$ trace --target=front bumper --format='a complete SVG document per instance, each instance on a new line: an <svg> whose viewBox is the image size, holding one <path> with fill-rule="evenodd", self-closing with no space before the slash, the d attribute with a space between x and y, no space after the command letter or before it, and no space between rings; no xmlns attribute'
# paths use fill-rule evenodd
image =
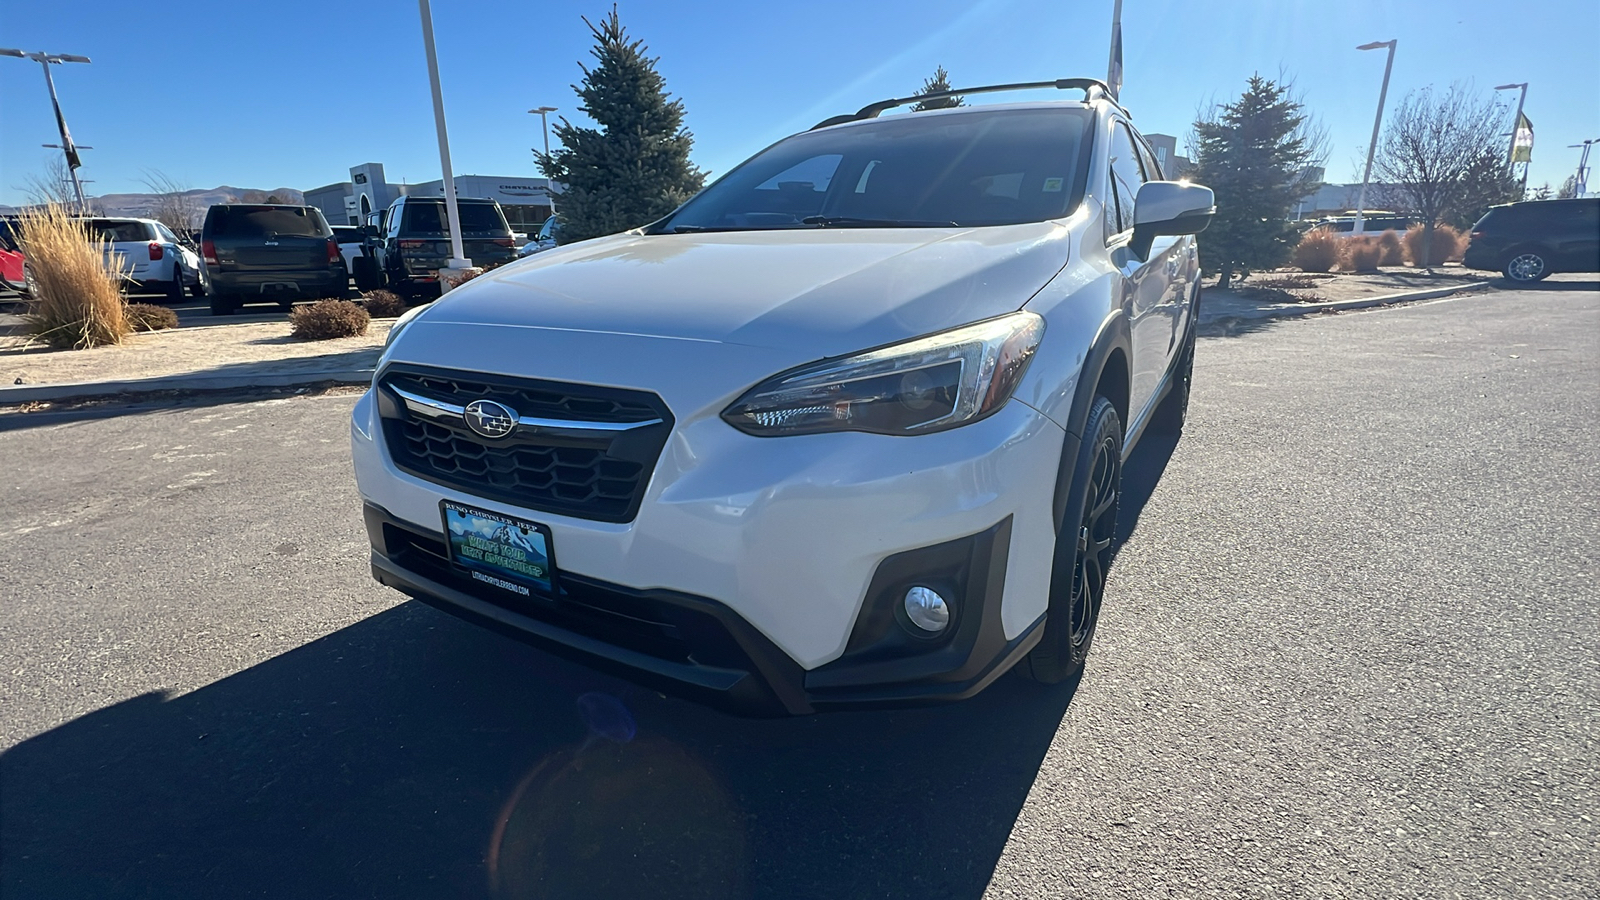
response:
<svg viewBox="0 0 1600 900"><path fill-rule="evenodd" d="M739 432L718 417L736 392L784 365L767 349L633 336L417 322L380 365L379 385L401 367L442 366L469 357L486 373L511 371L581 385L649 391L671 411L671 432L650 470L635 511L607 522L518 503L516 498L466 483L425 480L395 464L375 388L352 411L352 455L361 498L398 527L442 543L440 502L448 500L534 521L550 528L557 577L658 597L691 597L724 611L802 675L787 679L802 692L779 706L800 711L836 703L964 697L1012 661L1046 611L1055 538L1051 503L1067 435L1057 424L1016 400L986 419L951 431L905 438L853 433L762 439ZM995 550L997 584L983 589L971 620L993 623L964 658L942 646L899 647L874 643L898 632L883 629L881 573L958 579L940 566L972 554L951 547L1008 522ZM381 580L419 596L440 598L439 580L385 553L375 538ZM872 641L857 633L869 621L878 631ZM895 570L892 560L918 559L917 565Z"/></svg>
<svg viewBox="0 0 1600 900"><path fill-rule="evenodd" d="M843 658L809 672L724 603L668 590L637 590L566 572L560 574L559 599L511 598L457 574L444 558L444 536L413 527L368 503L364 518L372 546L371 567L375 580L458 617L592 667L732 712L747 715L800 715L824 710L952 702L975 695L1015 664L1042 636L1043 618L1007 641L1000 617L1011 528L1010 518L981 534L884 560ZM932 581L948 591L959 591L959 615L948 639L933 647L904 652L909 641L895 631L894 610L909 571L917 581Z"/></svg>

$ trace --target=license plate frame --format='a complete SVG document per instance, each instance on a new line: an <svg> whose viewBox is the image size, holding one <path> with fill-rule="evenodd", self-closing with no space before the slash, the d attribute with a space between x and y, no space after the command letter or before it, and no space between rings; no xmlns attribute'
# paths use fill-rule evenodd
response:
<svg viewBox="0 0 1600 900"><path fill-rule="evenodd" d="M552 535L548 526L516 517L442 499L440 506L447 551L452 568L475 581L508 596L530 599L553 600L558 594Z"/></svg>

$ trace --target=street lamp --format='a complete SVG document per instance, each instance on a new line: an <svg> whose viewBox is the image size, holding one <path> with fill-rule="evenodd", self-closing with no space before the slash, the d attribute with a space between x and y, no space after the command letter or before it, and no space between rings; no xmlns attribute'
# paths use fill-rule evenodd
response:
<svg viewBox="0 0 1600 900"><path fill-rule="evenodd" d="M1569 149L1583 148L1575 179L1575 189L1574 196L1581 199L1587 195L1587 179L1589 170L1588 161L1592 145L1600 142L1600 138L1584 140L1581 144L1569 145Z"/></svg>
<svg viewBox="0 0 1600 900"><path fill-rule="evenodd" d="M1383 42L1373 42L1361 45L1356 48L1363 51L1384 48L1388 48L1388 54L1373 131L1361 186L1358 195L1356 218L1354 225L1354 234L1361 234L1364 230L1364 213L1365 201L1379 135L1389 82L1397 44L1397 39Z"/></svg>
<svg viewBox="0 0 1600 900"><path fill-rule="evenodd" d="M419 5L439 148L448 222L451 234L451 256L445 271L456 272L470 268L473 262L465 256L461 233L460 220L449 150L441 88L439 79L430 4L428 0L419 0ZM440 276L441 293L447 291L454 285L442 270Z"/></svg>
<svg viewBox="0 0 1600 900"><path fill-rule="evenodd" d="M544 149L544 155L547 160L550 154L548 121L547 117L549 113L557 111L557 108L549 106L543 106L527 111L531 114L540 114L543 131ZM554 195L548 175L546 191L547 198L550 202L550 211L552 215L556 213Z"/></svg>
<svg viewBox="0 0 1600 900"><path fill-rule="evenodd" d="M1512 123L1510 142L1508 149L1508 160L1507 169L1508 177L1514 169L1517 132L1521 122L1528 87L1528 83L1515 83L1498 86L1494 89L1498 91L1505 90L1521 89L1516 113Z"/></svg>
<svg viewBox="0 0 1600 900"><path fill-rule="evenodd" d="M61 144L44 146L62 149L64 154L80 210L84 215L88 212L81 184L75 172L82 165L76 147L73 143L60 106L50 70L50 65L66 63L91 63L87 56L68 54L48 54L41 52L27 52L12 48L0 48L0 56L34 60L41 64L61 137ZM87 146L82 149L93 149Z"/></svg>

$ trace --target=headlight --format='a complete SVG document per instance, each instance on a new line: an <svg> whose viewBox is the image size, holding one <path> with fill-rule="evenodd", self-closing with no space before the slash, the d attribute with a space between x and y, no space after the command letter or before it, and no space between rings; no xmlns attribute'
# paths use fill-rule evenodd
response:
<svg viewBox="0 0 1600 900"><path fill-rule="evenodd" d="M396 319L387 335L384 347L385 351L393 344L407 325L425 310L425 306L418 306L406 311Z"/></svg>
<svg viewBox="0 0 1600 900"><path fill-rule="evenodd" d="M895 435L920 434L948 429L980 420L1002 407L1017 387L1042 337L1045 320L1033 313L1020 312L849 357L815 363L785 372L754 387L722 413L724 420L753 436L774 436L839 431L857 431Z"/></svg>

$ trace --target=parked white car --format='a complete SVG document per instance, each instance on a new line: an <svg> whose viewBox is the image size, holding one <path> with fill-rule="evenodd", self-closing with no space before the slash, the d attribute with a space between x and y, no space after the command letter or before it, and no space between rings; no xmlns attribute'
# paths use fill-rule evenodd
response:
<svg viewBox="0 0 1600 900"><path fill-rule="evenodd" d="M518 257L524 257L555 248L560 227L557 217L552 215L543 224L533 239L522 244L518 253Z"/></svg>
<svg viewBox="0 0 1600 900"><path fill-rule="evenodd" d="M93 217L81 219L89 229L91 239L108 244L108 261L123 277L126 290L131 293L164 293L173 302L183 300L186 288L195 298L206 294L206 278L200 256L165 225L154 219Z"/></svg>
<svg viewBox="0 0 1600 900"><path fill-rule="evenodd" d="M352 418L354 461L378 581L467 619L652 685L742 711L787 713L968 698L1014 666L1047 683L1077 676L1090 649L1115 540L1123 460L1146 432L1180 432L1187 412L1200 276L1194 238L1215 212L1209 188L1162 180L1153 154L1097 80L1071 79L1031 86L1083 90L1084 100L953 108L878 118L915 97L876 104L770 146L657 223L625 234L563 246L491 271L400 319ZM960 90L969 96L1016 86Z"/></svg>

